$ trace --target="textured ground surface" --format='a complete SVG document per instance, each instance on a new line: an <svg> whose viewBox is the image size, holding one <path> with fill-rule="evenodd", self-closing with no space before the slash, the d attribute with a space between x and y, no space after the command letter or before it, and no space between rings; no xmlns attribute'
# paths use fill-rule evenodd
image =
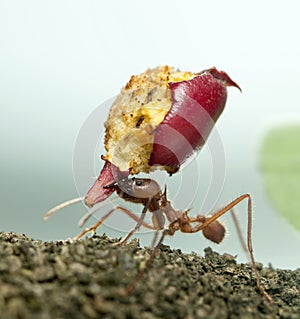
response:
<svg viewBox="0 0 300 319"><path fill-rule="evenodd" d="M271 268L259 269L263 285L274 300L274 304L270 304L257 292L249 264L238 264L229 256L220 256L207 247L204 257L194 254L184 254L177 250L172 250L167 246L162 246L151 267L131 296L124 293L126 287L143 267L150 253L149 249L140 248L136 239L123 247L115 247L111 244L116 241L104 236L98 236L74 242L44 242L30 239L26 236L12 233L0 233L0 318L34 319L63 318L175 318L240 318L300 318L300 271L275 270Z"/></svg>

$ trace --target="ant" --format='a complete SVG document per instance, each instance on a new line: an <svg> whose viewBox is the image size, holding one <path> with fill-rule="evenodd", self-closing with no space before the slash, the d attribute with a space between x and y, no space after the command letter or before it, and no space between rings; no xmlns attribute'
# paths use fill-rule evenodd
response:
<svg viewBox="0 0 300 319"><path fill-rule="evenodd" d="M91 227L87 228L74 238L75 240L79 239L89 232L95 233L97 228L114 212L118 210L124 213L137 222L135 227L122 239L115 245L119 246L125 244L130 237L142 226L156 231L152 244L153 250L144 268L127 288L127 292L131 293L149 268L166 235L172 236L179 230L184 233L195 233L201 231L206 238L215 243L220 243L223 239L225 235L225 228L218 219L227 212L231 211L240 239L241 233L233 209L238 204L244 200L247 200L248 206L247 247L250 257L252 268L256 281L256 286L263 296L271 303L272 299L261 285L258 272L256 268L252 245L252 200L250 194L246 193L238 197L222 208L218 210L211 216L199 215L192 217L188 216L189 210L175 210L167 198L166 187L163 193L157 182L152 179L146 178L124 178L115 183L103 187L115 191L119 197L129 202L142 204L144 207L139 218L129 210L121 206L116 206L107 213ZM84 199L81 197L56 206L45 215L45 220L59 209ZM153 225L144 222L147 211L152 212L152 221ZM94 212L94 210L84 216L80 223L81 227ZM170 224L166 226L166 218ZM159 239L157 240L159 233L161 234Z"/></svg>

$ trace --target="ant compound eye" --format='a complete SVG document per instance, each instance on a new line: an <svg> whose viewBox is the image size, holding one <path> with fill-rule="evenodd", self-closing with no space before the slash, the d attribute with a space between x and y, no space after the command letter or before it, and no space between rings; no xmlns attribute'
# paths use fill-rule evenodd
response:
<svg viewBox="0 0 300 319"><path fill-rule="evenodd" d="M144 183L140 180L137 180L135 183L136 186L142 186L143 184Z"/></svg>

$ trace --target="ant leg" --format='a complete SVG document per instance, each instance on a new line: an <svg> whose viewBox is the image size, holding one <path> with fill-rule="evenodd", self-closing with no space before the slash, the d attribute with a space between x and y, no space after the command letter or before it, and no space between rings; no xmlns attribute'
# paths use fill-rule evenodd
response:
<svg viewBox="0 0 300 319"><path fill-rule="evenodd" d="M120 246L126 243L126 242L134 233L138 231L140 227L143 223L143 221L146 215L146 213L149 207L150 203L152 199L153 198L149 198L147 202L142 211L141 215L138 220L136 226L132 229L131 230L126 236L117 243L114 245L119 246Z"/></svg>
<svg viewBox="0 0 300 319"><path fill-rule="evenodd" d="M165 218L159 204L157 200L154 200L153 202L154 210L152 210L152 220L154 227L155 230L156 228L156 231L153 237L151 244L151 248L155 247L155 244L157 240L159 233L164 227L165 223ZM165 192L163 196L166 196L166 189L165 187Z"/></svg>
<svg viewBox="0 0 300 319"><path fill-rule="evenodd" d="M154 247L158 237L160 230L156 230L156 231L153 237L151 244L151 248L153 248Z"/></svg>
<svg viewBox="0 0 300 319"><path fill-rule="evenodd" d="M208 218L200 224L193 228L192 228L190 232L197 232L202 230L208 226L234 207L242 201L246 199L248 202L248 206L247 210L248 214L247 222L248 226L247 227L247 245L250 258L252 266L252 270L256 280L257 287L261 293L269 302L273 302L272 298L271 298L261 285L258 272L255 265L255 261L253 253L252 240L252 200L250 194L243 194L228 204L223 208L218 211L212 216ZM194 218L190 220L196 221Z"/></svg>
<svg viewBox="0 0 300 319"><path fill-rule="evenodd" d="M137 216L129 210L121 206L118 206L118 209L125 213L131 218L135 221L138 222L140 219L141 218ZM144 221L142 221L141 226L145 226L143 227L153 230L155 229L154 226L153 226L149 224Z"/></svg>
<svg viewBox="0 0 300 319"><path fill-rule="evenodd" d="M112 209L107 213L98 221L93 225L92 226L87 228L75 237L74 236L74 240L80 239L82 237L89 232L91 232L96 233L96 229L103 224L104 221L114 212L118 210L122 211L123 212L131 218L137 222L141 219L138 217L130 211L120 206L118 206ZM141 225L145 227L150 229L154 229L154 227L145 222L142 221Z"/></svg>
<svg viewBox="0 0 300 319"><path fill-rule="evenodd" d="M240 225L236 216L234 209L231 209L230 212L236 229L242 248L247 255L248 255L248 251L247 246L244 240L240 226Z"/></svg>
<svg viewBox="0 0 300 319"><path fill-rule="evenodd" d="M138 274L132 283L127 287L126 291L129 295L135 289L137 285L148 270L152 263L157 252L165 237L165 235L169 234L169 229L164 229L166 230L163 230L162 234L157 244L154 248L150 256L147 261L145 266Z"/></svg>

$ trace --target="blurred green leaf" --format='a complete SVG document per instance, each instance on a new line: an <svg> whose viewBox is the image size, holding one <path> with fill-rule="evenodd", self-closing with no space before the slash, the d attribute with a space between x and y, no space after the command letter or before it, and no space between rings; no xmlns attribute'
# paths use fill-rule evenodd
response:
<svg viewBox="0 0 300 319"><path fill-rule="evenodd" d="M300 230L300 126L292 125L294 126L284 126L271 129L266 136L261 151L261 165L265 187L273 205L293 226Z"/></svg>

